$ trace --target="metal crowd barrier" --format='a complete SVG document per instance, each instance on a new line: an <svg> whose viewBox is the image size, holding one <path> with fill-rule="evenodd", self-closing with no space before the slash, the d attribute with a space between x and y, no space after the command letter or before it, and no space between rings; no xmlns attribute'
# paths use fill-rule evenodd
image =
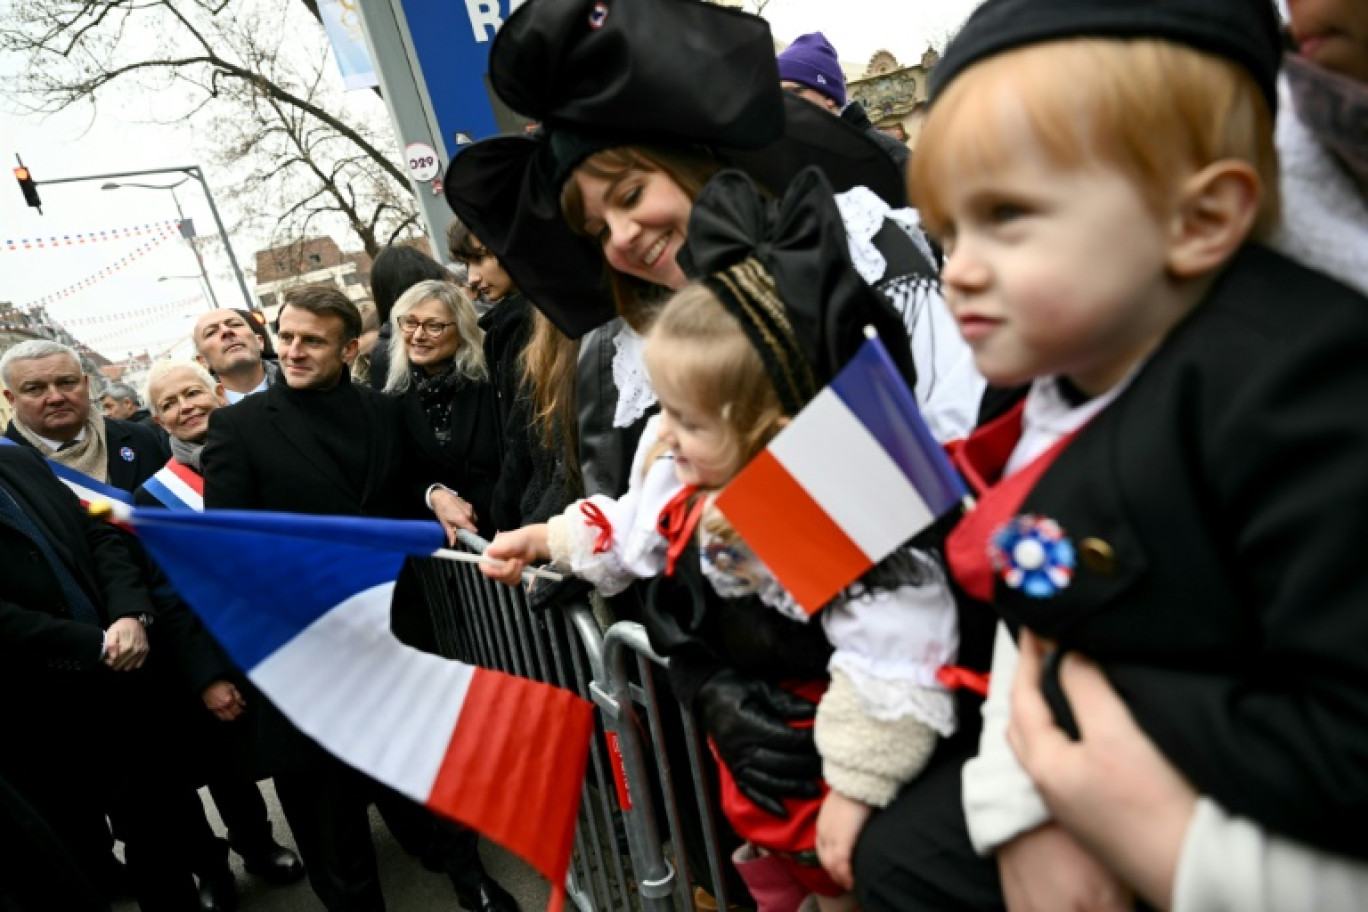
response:
<svg viewBox="0 0 1368 912"><path fill-rule="evenodd" d="M718 850L718 822L710 796L710 762L690 712L671 695L661 673L668 663L651 650L643 627L624 620L604 630L583 600L544 611L532 612L522 590L509 588L484 577L475 565L436 559L415 562L442 652L449 657L569 689L595 704L597 727L583 789L573 857L567 880L568 898L580 911L687 912L695 908L695 886L703 884L687 859L686 843L697 847L693 866L701 867L720 909L728 909L725 882L726 861ZM459 544L467 551L483 552L485 541L462 531Z"/></svg>

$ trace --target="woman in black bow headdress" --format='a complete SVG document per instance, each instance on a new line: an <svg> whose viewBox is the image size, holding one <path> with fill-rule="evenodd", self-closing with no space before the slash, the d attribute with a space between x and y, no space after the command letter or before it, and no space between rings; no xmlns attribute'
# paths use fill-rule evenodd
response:
<svg viewBox="0 0 1368 912"><path fill-rule="evenodd" d="M903 178L881 149L862 132L781 89L769 25L758 17L697 0L655 0L643 3L588 0L529 0L507 20L490 50L490 86L509 107L541 124L537 134L488 138L454 156L444 188L453 211L479 235L537 307L571 338L594 331L582 346L589 364L601 347L607 380L582 378L581 385L616 390L616 401L582 409L581 454L588 492L622 493L636 437L655 402L640 363L641 335L666 296L686 281L678 260L694 198L713 175L725 167L738 168L776 195L805 167L817 166L837 192L853 262L865 281L879 288L902 314L910 337L889 345L895 356L911 348L918 402L932 430L946 440L971 429L983 387L970 356L940 301L934 260L913 212L904 208Z"/></svg>
<svg viewBox="0 0 1368 912"><path fill-rule="evenodd" d="M618 500L599 495L577 502L548 523L498 535L487 553L509 563L487 573L515 585L524 562L550 558L612 595L639 579L653 579L645 621L654 647L688 672L675 680L677 695L704 711L716 698L750 694L746 681L757 678L779 687L776 707L797 717L818 700L815 734L830 792L776 800L760 785L744 754L766 748L762 742L737 747L727 730L709 730L722 760L722 810L749 845L734 857L761 912L793 912L811 893L825 912L853 907L849 858L863 821L923 768L941 737L956 732L955 696L937 682L937 672L956 659L960 632L953 599L935 562L916 551L898 552L822 609L817 625L713 507L716 496L836 374L863 343L867 326L892 343L906 337L900 317L853 271L840 238L845 231L825 178L813 168L797 176L776 211L741 172L724 171L704 188L691 209L688 246L680 256L703 279L685 285L663 307L646 335L645 361L662 409L643 434L629 491ZM700 692L703 678L737 685Z"/></svg>

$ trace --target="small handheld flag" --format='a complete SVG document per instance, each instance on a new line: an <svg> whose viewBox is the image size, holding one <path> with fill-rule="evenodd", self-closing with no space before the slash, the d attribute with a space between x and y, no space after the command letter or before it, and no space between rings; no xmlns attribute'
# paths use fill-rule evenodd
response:
<svg viewBox="0 0 1368 912"><path fill-rule="evenodd" d="M880 340L872 336L826 389L822 390L721 493L715 503L739 535L805 610L815 613L845 587L966 498L968 492L921 417L913 397Z"/></svg>
<svg viewBox="0 0 1368 912"><path fill-rule="evenodd" d="M130 522L162 569L237 664L297 727L345 762L428 807L477 830L524 858L551 883L553 912L561 907L593 722L591 705L567 690L425 653L400 643L390 631L390 602L396 579L407 555L434 555L445 539L438 523L235 511L204 512L128 508L115 504L100 507Z"/></svg>

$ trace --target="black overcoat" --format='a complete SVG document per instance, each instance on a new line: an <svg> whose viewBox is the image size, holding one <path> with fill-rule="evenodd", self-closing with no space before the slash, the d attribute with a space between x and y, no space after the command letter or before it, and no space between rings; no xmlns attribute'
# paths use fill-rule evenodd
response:
<svg viewBox="0 0 1368 912"><path fill-rule="evenodd" d="M1055 518L1080 551L1074 582L1051 598L1034 599L997 581L994 601L1006 619L1098 660L1147 734L1201 793L1277 832L1335 852L1368 858L1361 822L1368 813L1368 562L1362 554L1368 538L1368 299L1265 248L1249 245L1236 256L1202 305L1176 329L1117 400L1086 426L1045 472L1018 512Z"/></svg>

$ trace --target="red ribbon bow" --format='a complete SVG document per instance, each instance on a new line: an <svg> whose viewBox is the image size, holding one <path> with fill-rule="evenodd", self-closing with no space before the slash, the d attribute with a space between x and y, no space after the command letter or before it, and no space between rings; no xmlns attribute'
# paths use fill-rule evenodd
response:
<svg viewBox="0 0 1368 912"><path fill-rule="evenodd" d="M950 665L939 668L936 673L937 681L951 691L966 689L978 694L986 698L988 694L990 675L959 666Z"/></svg>
<svg viewBox="0 0 1368 912"><path fill-rule="evenodd" d="M661 511L657 523L657 528L661 535L665 537L668 543L665 575L672 576L678 559L687 546L705 506L705 498L699 497L694 503L690 502L698 490L696 486L686 486L673 496Z"/></svg>
<svg viewBox="0 0 1368 912"><path fill-rule="evenodd" d="M598 505L586 499L580 504L580 509L586 520L586 525L598 528L599 532L593 546L593 554L605 553L611 549L613 540L613 528L611 522Z"/></svg>

